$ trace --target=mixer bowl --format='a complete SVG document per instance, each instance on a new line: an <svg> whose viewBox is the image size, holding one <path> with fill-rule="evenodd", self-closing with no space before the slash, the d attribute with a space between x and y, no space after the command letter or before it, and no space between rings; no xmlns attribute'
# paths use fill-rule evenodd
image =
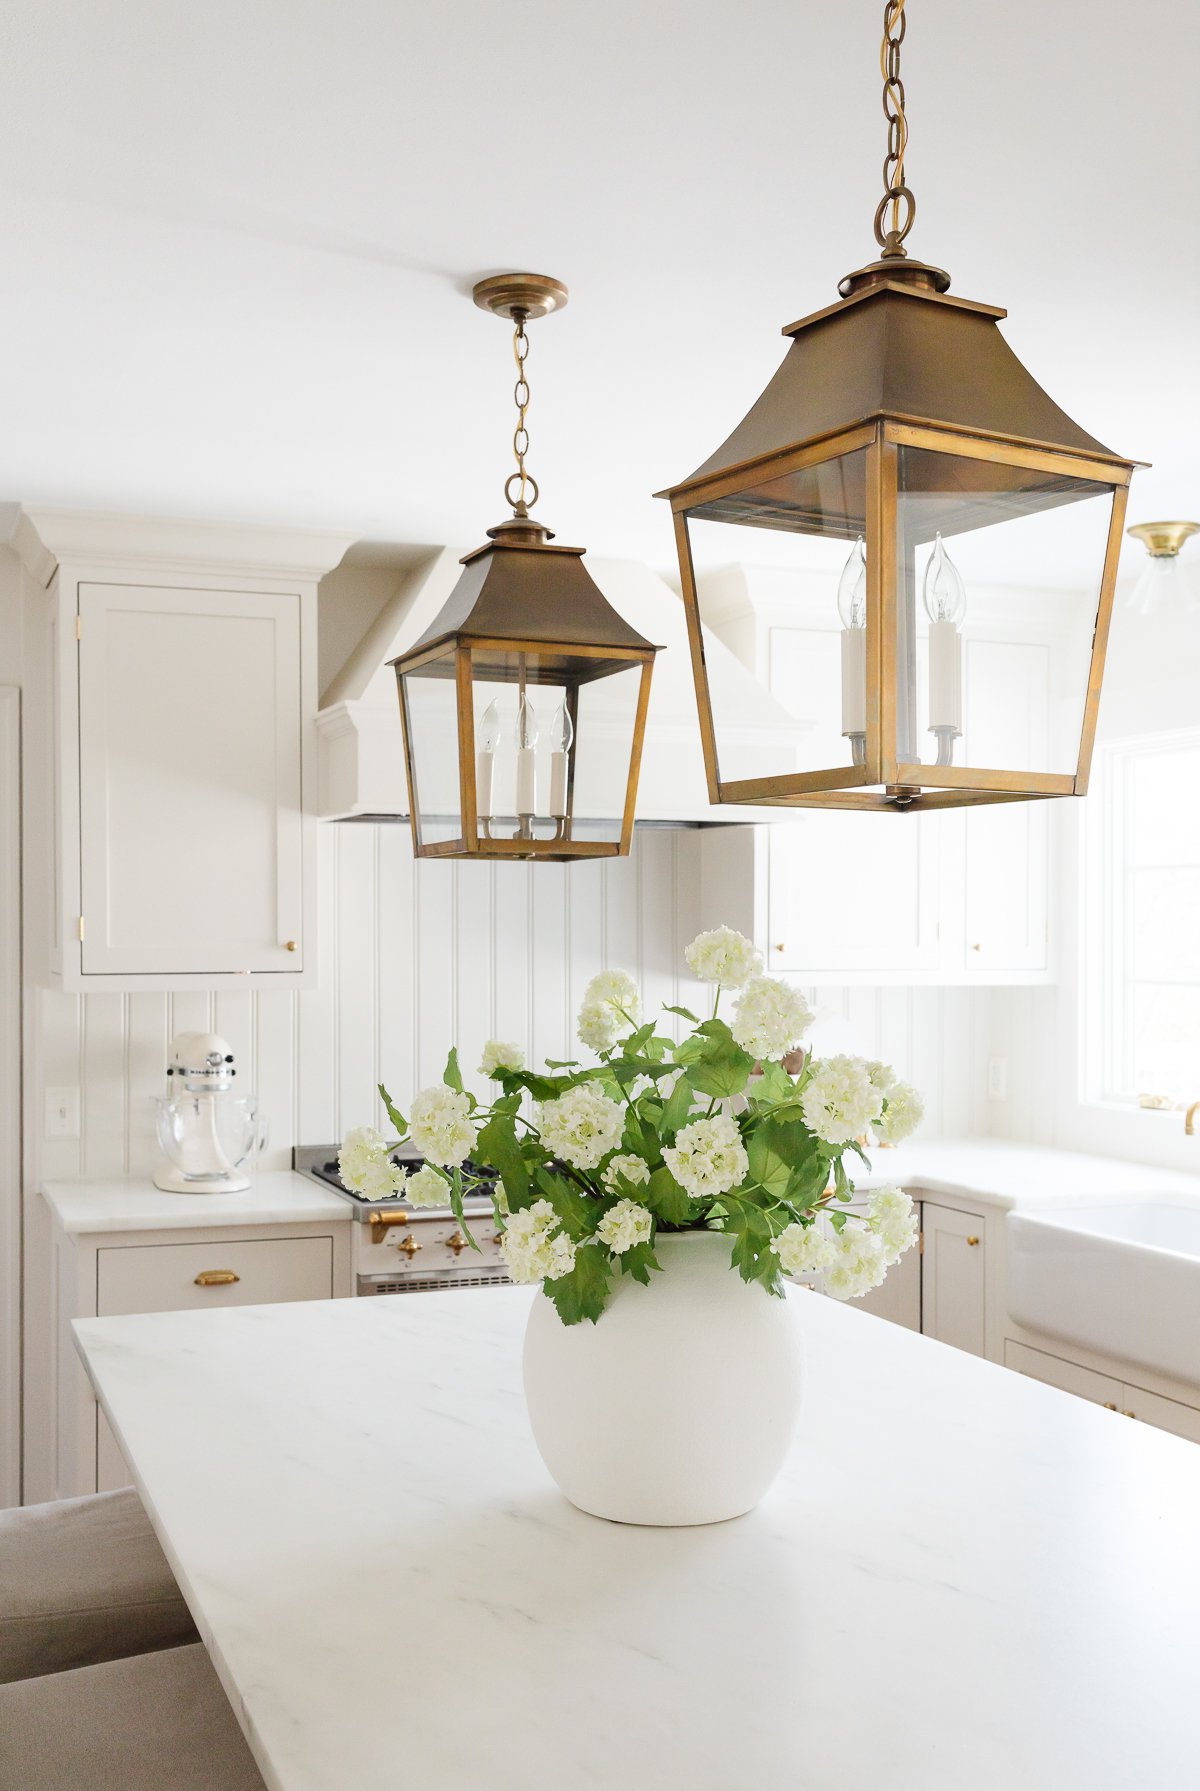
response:
<svg viewBox="0 0 1200 1791"><path fill-rule="evenodd" d="M256 1099L233 1096L227 1092L204 1091L155 1099L157 1140L172 1167L167 1177L157 1179L160 1186L199 1192L241 1189L247 1187L254 1160L266 1143L266 1126L259 1118Z"/></svg>

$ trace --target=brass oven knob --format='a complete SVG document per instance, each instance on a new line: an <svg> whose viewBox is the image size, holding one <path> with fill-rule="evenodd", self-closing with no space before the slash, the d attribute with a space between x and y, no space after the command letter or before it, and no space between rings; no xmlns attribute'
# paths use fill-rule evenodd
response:
<svg viewBox="0 0 1200 1791"><path fill-rule="evenodd" d="M459 1230L446 1239L446 1247L452 1250L457 1259L462 1250L469 1247L467 1240Z"/></svg>
<svg viewBox="0 0 1200 1791"><path fill-rule="evenodd" d="M410 1260L423 1246L421 1242L409 1233L397 1241L397 1249L404 1252Z"/></svg>

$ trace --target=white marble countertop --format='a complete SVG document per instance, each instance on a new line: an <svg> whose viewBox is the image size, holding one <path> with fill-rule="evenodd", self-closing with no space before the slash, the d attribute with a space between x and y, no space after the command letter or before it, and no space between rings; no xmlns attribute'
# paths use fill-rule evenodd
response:
<svg viewBox="0 0 1200 1791"><path fill-rule="evenodd" d="M41 1190L57 1225L68 1234L123 1231L189 1229L208 1226L257 1225L321 1222L351 1222L353 1215L351 1204L313 1179L290 1171L262 1171L254 1176L250 1189L236 1194L182 1194L158 1190L150 1179L48 1181Z"/></svg>
<svg viewBox="0 0 1200 1791"><path fill-rule="evenodd" d="M1183 1787L1196 1777L1195 1690L1200 1672L1200 1448L833 1302L794 1292L808 1338L809 1383L793 1457L762 1507L733 1523L678 1532L610 1525L569 1507L547 1478L530 1438L520 1386L520 1346L529 1292L506 1289L77 1321L75 1331L91 1377L271 1791L584 1791L1059 1791Z"/></svg>
<svg viewBox="0 0 1200 1791"><path fill-rule="evenodd" d="M1034 1209L1096 1201L1163 1196L1182 1204L1200 1206L1200 1143L1197 1139L1197 1176L1119 1159L981 1137L922 1141L918 1138L894 1149L872 1149L870 1172L848 1165L859 1188L895 1182L906 1188L949 1195L965 1194L984 1204L1006 1209Z"/></svg>

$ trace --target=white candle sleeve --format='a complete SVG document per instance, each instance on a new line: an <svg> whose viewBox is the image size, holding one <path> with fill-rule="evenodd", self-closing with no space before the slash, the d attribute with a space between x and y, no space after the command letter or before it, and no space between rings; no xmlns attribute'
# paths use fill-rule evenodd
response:
<svg viewBox="0 0 1200 1791"><path fill-rule="evenodd" d="M568 755L567 751L552 751L550 759L550 815L557 819L565 817L567 812L567 781Z"/></svg>
<svg viewBox="0 0 1200 1791"><path fill-rule="evenodd" d="M958 733L962 732L962 636L956 623L947 620L931 622L929 631L929 729L951 729Z"/></svg>
<svg viewBox="0 0 1200 1791"><path fill-rule="evenodd" d="M846 736L866 733L866 628L846 628L841 635L842 712L842 733Z"/></svg>
<svg viewBox="0 0 1200 1791"><path fill-rule="evenodd" d="M480 817L491 817L493 798L493 777L495 756L493 752L480 750L476 756L476 791L477 813Z"/></svg>
<svg viewBox="0 0 1200 1791"><path fill-rule="evenodd" d="M536 749L531 747L517 749L517 815L533 815L536 811Z"/></svg>

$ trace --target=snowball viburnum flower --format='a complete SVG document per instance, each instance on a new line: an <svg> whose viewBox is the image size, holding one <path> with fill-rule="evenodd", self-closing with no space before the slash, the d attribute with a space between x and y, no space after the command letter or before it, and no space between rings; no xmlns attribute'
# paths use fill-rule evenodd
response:
<svg viewBox="0 0 1200 1791"><path fill-rule="evenodd" d="M424 1165L410 1176L405 1191L406 1197L414 1208L435 1207L445 1207L449 1205L449 1188L445 1178L429 1165Z"/></svg>
<svg viewBox="0 0 1200 1791"><path fill-rule="evenodd" d="M840 1301L860 1297L881 1284L887 1272L888 1254L882 1239L867 1226L849 1221L840 1234L831 1239L831 1256L824 1268L824 1289Z"/></svg>
<svg viewBox="0 0 1200 1791"><path fill-rule="evenodd" d="M830 1240L816 1223L806 1225L794 1221L771 1242L770 1249L778 1257L782 1270L789 1275L799 1275L820 1272L834 1256Z"/></svg>
<svg viewBox="0 0 1200 1791"><path fill-rule="evenodd" d="M637 1024L641 1014L640 992L634 980L626 971L608 970L599 973L590 980L585 989L577 1023L578 1036L584 1045L598 1053L612 1048L620 1036Z"/></svg>
<svg viewBox="0 0 1200 1791"><path fill-rule="evenodd" d="M430 1162L443 1167L457 1167L467 1158L475 1142L469 1121L470 1103L466 1095L442 1083L420 1092L413 1102L409 1122L410 1137L417 1150Z"/></svg>
<svg viewBox="0 0 1200 1791"><path fill-rule="evenodd" d="M514 1282L521 1283L558 1279L575 1267L575 1244L559 1230L559 1218L548 1200L539 1200L530 1207L507 1217L500 1243L500 1249Z"/></svg>
<svg viewBox="0 0 1200 1791"><path fill-rule="evenodd" d="M522 1070L525 1066L524 1052L519 1045L499 1040L488 1040L484 1045L481 1057L480 1072L483 1076L494 1077L498 1072Z"/></svg>
<svg viewBox="0 0 1200 1791"><path fill-rule="evenodd" d="M693 1198L714 1198L741 1184L749 1170L748 1159L736 1121L723 1113L691 1122L677 1133L675 1146L664 1148L663 1159L677 1183Z"/></svg>
<svg viewBox="0 0 1200 1791"><path fill-rule="evenodd" d="M869 1066L861 1059L838 1055L817 1063L801 1097L801 1107L806 1124L822 1141L833 1144L844 1144L859 1136L879 1117L883 1098L869 1073Z"/></svg>
<svg viewBox="0 0 1200 1791"><path fill-rule="evenodd" d="M896 1083L886 1092L883 1114L875 1123L875 1133L881 1143L896 1144L905 1140L917 1129L924 1115L923 1101L915 1089L905 1083Z"/></svg>
<svg viewBox="0 0 1200 1791"><path fill-rule="evenodd" d="M620 1200L603 1215L596 1228L596 1235L614 1255L620 1255L632 1247L650 1241L652 1228L652 1216L646 1208L634 1200L626 1198Z"/></svg>
<svg viewBox="0 0 1200 1791"><path fill-rule="evenodd" d="M891 1089L896 1085L897 1079L894 1071L890 1065L878 1060L867 1061L866 1068L872 1082L882 1095L886 1097Z"/></svg>
<svg viewBox="0 0 1200 1791"><path fill-rule="evenodd" d="M389 1145L375 1128L363 1126L352 1129L347 1135L339 1154L339 1172L346 1188L371 1201L393 1198L404 1191L407 1175L406 1171L391 1162Z"/></svg>
<svg viewBox="0 0 1200 1791"><path fill-rule="evenodd" d="M888 1266L899 1260L900 1256L918 1241L919 1227L914 1204L910 1197L897 1187L889 1186L873 1191L868 1203L868 1226L879 1239L884 1249Z"/></svg>
<svg viewBox="0 0 1200 1791"><path fill-rule="evenodd" d="M762 955L748 938L729 927L720 927L698 935L685 949L685 959L698 980L739 989L763 971Z"/></svg>
<svg viewBox="0 0 1200 1791"><path fill-rule="evenodd" d="M606 1096L592 1083L583 1083L569 1089L560 1097L541 1106L538 1113L538 1127L543 1145L553 1155L582 1170L593 1169L618 1143L624 1129L625 1111L622 1105Z"/></svg>
<svg viewBox="0 0 1200 1791"><path fill-rule="evenodd" d="M619 1185L638 1186L648 1183L650 1179L649 1165L639 1156L628 1154L613 1157L602 1172L601 1181L609 1192L617 1193Z"/></svg>
<svg viewBox="0 0 1200 1791"><path fill-rule="evenodd" d="M730 1029L737 1044L760 1061L779 1060L797 1045L812 1023L814 1016L802 993L781 979L758 975L746 985L735 1007Z"/></svg>

